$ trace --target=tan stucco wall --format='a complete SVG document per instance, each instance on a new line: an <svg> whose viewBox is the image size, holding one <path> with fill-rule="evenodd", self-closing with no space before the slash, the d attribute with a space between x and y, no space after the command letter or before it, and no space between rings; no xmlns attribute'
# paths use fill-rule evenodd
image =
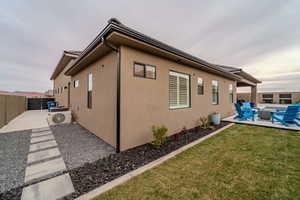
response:
<svg viewBox="0 0 300 200"><path fill-rule="evenodd" d="M236 82L211 74L195 69L158 57L127 47L122 46L121 49L121 150L123 150L149 142L153 140L151 129L152 125L164 125L169 129L168 134L170 135L180 131L183 127L190 128L195 127L200 116L207 116L215 111L221 113L222 117L228 116L234 113L234 107L229 98L229 83L233 84L235 94L236 90ZM186 73L191 75L191 108L187 108L174 110L169 110L169 106L168 102L169 96L168 88L169 78L169 70L174 70L180 72ZM133 76L133 64L135 61L156 66L157 79L155 80L136 77ZM219 105L212 105L212 91L211 80L218 80L220 87L220 96ZM197 77L202 77L204 81L204 95L197 95Z"/></svg>
<svg viewBox="0 0 300 200"><path fill-rule="evenodd" d="M243 101L250 102L251 100L251 94L249 93L237 93L237 100L245 100Z"/></svg>
<svg viewBox="0 0 300 200"><path fill-rule="evenodd" d="M54 79L53 84L53 88L54 90L58 88L59 88L59 91L61 91L61 87L65 88L66 86L67 88L67 89L63 89L63 92L55 93L54 96L55 100L59 103L60 106L64 106L66 107L68 106L68 83L72 81L71 80L71 77L69 76L64 75L64 74L69 68L72 64L73 64L74 60L75 59L71 60L60 74ZM72 87L72 83L71 83L71 87Z"/></svg>
<svg viewBox="0 0 300 200"><path fill-rule="evenodd" d="M75 80L79 80L79 87L74 88L72 84L71 89L71 108L73 112L75 119L84 127L111 145L115 146L116 138L116 82L117 68L116 61L117 55L115 52L111 52L86 68L84 70L72 77L72 82ZM88 73L92 72L93 76L92 109L87 109L87 89Z"/></svg>

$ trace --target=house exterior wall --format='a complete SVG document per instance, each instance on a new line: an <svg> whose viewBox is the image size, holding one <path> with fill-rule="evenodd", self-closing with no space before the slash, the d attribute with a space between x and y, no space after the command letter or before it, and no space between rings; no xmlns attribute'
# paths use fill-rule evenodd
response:
<svg viewBox="0 0 300 200"><path fill-rule="evenodd" d="M249 93L237 93L237 100L243 100L247 102L250 102L251 100L251 94ZM259 100L258 101L259 103Z"/></svg>
<svg viewBox="0 0 300 200"><path fill-rule="evenodd" d="M121 151L149 142L153 140L151 129L152 125L165 125L168 129L168 136L181 131L184 127L188 129L197 126L198 119L202 116L207 116L213 112L219 112L223 118L234 114L234 105L230 102L229 93L229 84L233 84L234 94L234 98L236 91L236 82L228 79L180 64L134 49L125 46L121 46L121 131L120 135L121 139ZM172 110L169 109L169 70L185 73L190 75L191 79L191 107L187 108ZM133 75L133 62L138 62L156 66L156 80L137 77ZM219 105L212 105L212 88L211 84L212 80L219 80ZM202 77L204 81L204 95L197 95L197 77Z"/></svg>
<svg viewBox="0 0 300 200"><path fill-rule="evenodd" d="M59 107L60 106L68 107L68 92L69 88L68 87L68 83L71 82L71 77L69 76L64 75L64 74L69 68L74 61L75 60L71 60L61 73L54 79L53 84L54 96L55 100L59 103ZM63 88L63 90L61 93L61 88ZM57 92L58 90L59 88L59 92ZM72 84L71 85L72 87Z"/></svg>
<svg viewBox="0 0 300 200"><path fill-rule="evenodd" d="M115 147L116 139L116 87L117 79L116 81L117 73L117 52L111 52L98 60L74 76L72 76L71 93L70 92L71 100L71 107L73 115L76 121L81 125L105 141ZM92 109L87 108L87 100L88 74L91 72L93 76L92 103ZM79 79L79 87L74 88L74 81Z"/></svg>

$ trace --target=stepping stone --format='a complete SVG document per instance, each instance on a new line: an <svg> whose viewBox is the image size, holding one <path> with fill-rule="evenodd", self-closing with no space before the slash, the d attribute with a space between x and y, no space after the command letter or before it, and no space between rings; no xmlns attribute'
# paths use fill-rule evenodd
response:
<svg viewBox="0 0 300 200"><path fill-rule="evenodd" d="M41 199L53 200L60 199L74 192L74 188L70 177L69 174L64 174L59 176L58 176L36 184L34 184L24 188L22 194L21 200L43 200Z"/></svg>
<svg viewBox="0 0 300 200"><path fill-rule="evenodd" d="M29 152L40 150L47 148L53 147L57 146L57 144L55 140L51 141L44 142L33 144L30 145L30 149Z"/></svg>
<svg viewBox="0 0 300 200"><path fill-rule="evenodd" d="M35 137L31 138L31 144L39 142L42 142L48 140L55 140L54 136L52 135L45 135L47 136Z"/></svg>
<svg viewBox="0 0 300 200"><path fill-rule="evenodd" d="M43 128L32 129L32 133L37 132L46 131L51 129L49 127L45 127Z"/></svg>
<svg viewBox="0 0 300 200"><path fill-rule="evenodd" d="M26 167L25 176L25 183L26 183L34 179L42 178L42 177L53 174L60 171L66 170L66 167L64 162L62 158L59 158L37 164L31 165Z"/></svg>
<svg viewBox="0 0 300 200"><path fill-rule="evenodd" d="M59 148L52 148L54 149L49 149L45 150L32 153L29 153L27 159L27 164L28 164L39 161L50 158L59 156L60 154L59 150L57 149Z"/></svg>
<svg viewBox="0 0 300 200"><path fill-rule="evenodd" d="M50 131L44 131L42 132L36 132L31 134L31 137L37 137L51 134L53 133Z"/></svg>

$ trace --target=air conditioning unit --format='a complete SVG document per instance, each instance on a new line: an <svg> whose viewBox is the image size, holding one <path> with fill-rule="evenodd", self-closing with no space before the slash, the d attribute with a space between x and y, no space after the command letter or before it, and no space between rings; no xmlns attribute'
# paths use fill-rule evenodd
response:
<svg viewBox="0 0 300 200"><path fill-rule="evenodd" d="M71 123L71 111L60 111L58 112L50 112L48 113L48 117L47 119L50 126L52 125L56 125L65 124Z"/></svg>

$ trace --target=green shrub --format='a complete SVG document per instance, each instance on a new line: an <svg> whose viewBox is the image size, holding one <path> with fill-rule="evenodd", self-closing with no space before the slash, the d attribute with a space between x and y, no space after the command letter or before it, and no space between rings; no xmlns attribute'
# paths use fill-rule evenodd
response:
<svg viewBox="0 0 300 200"><path fill-rule="evenodd" d="M209 125L209 122L208 117L200 117L199 119L199 123L200 127L204 129L208 129Z"/></svg>
<svg viewBox="0 0 300 200"><path fill-rule="evenodd" d="M156 147L158 147L164 143L166 139L166 134L168 130L163 124L162 126L158 127L160 126L152 126L152 131L154 139L155 140L151 143Z"/></svg>

